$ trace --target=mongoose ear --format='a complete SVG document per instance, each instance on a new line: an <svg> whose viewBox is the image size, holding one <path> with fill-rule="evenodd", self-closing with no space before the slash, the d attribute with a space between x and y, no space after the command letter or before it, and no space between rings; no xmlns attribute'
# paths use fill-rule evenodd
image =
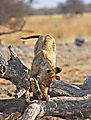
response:
<svg viewBox="0 0 91 120"><path fill-rule="evenodd" d="M55 67L55 70L56 74L61 72L62 70L63 69L59 67Z"/></svg>

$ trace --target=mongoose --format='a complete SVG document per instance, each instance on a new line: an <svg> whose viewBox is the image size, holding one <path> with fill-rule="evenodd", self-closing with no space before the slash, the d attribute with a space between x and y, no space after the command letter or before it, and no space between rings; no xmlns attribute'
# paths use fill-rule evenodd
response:
<svg viewBox="0 0 91 120"><path fill-rule="evenodd" d="M35 45L34 52L34 58L32 63L30 76L33 78L37 78L37 76L41 77L39 78L40 88L42 96L43 99L48 100L49 98L48 93L48 89L50 88L52 81L56 79L56 74L60 72L61 72L61 68L57 67L55 67L56 65L56 46L55 39L50 35L35 35L33 36L23 37L20 39L25 39L38 38L38 39ZM36 93L34 90L33 92L36 97Z"/></svg>

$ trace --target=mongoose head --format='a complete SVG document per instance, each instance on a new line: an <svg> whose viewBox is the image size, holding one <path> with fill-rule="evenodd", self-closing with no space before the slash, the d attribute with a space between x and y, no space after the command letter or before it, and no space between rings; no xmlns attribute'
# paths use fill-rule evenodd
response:
<svg viewBox="0 0 91 120"><path fill-rule="evenodd" d="M40 78L42 82L42 85L46 87L50 87L51 84L53 80L56 80L57 76L57 74L61 72L63 70L59 67L54 67L56 68L48 68L44 70L44 73L43 71L41 75L40 73Z"/></svg>

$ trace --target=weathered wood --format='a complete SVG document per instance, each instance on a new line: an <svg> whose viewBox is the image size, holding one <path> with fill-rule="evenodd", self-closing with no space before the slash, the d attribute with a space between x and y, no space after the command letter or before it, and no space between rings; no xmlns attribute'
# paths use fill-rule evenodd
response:
<svg viewBox="0 0 91 120"><path fill-rule="evenodd" d="M25 100L23 96L21 99L16 99L14 98L9 100L9 99L4 100L6 99L4 99L0 100L0 120L5 120L3 119L8 120L14 120L19 117L21 116L21 113L22 115L27 105L26 101Z"/></svg>
<svg viewBox="0 0 91 120"><path fill-rule="evenodd" d="M24 98L23 97L20 99L13 99L15 98L11 99L4 99L0 100L0 113L1 111L6 114L8 113L15 112L17 112L15 111L23 113L24 110L27 104ZM3 105L3 109L2 107Z"/></svg>
<svg viewBox="0 0 91 120"><path fill-rule="evenodd" d="M41 107L40 104L35 102L35 103L29 105L24 112L23 116L20 118L18 119L21 120L35 120L38 115L39 115L41 111Z"/></svg>
<svg viewBox="0 0 91 120"><path fill-rule="evenodd" d="M50 102L43 102L45 101L37 102L32 102L26 109L21 119L19 120L35 120L35 118L39 118L45 116L57 116L61 118L64 118L69 120L71 119L73 120L78 118L82 120L86 118L90 118L91 116L91 96L87 96L83 97L64 97L56 98L52 98Z"/></svg>
<svg viewBox="0 0 91 120"><path fill-rule="evenodd" d="M7 80L8 79L9 80L18 87L22 87L26 89L30 86L30 84L28 80L30 76L29 75L30 70L24 65L18 57L17 54L16 54L11 46L7 47L9 48L10 55L10 59L7 61L6 62L2 55L0 55L0 77L6 79Z"/></svg>
<svg viewBox="0 0 91 120"><path fill-rule="evenodd" d="M87 85L88 89L83 89L84 85L84 84L80 87L79 87L75 85L73 85L62 80L57 80L53 81L53 83L51 87L52 87L53 90L54 88L55 94L55 95L59 93L60 92L56 92L56 91L60 91L61 90L65 91L64 94L70 96L74 96L78 97L85 96L88 94L91 94L91 89L89 85L88 87ZM86 87L86 85L84 86Z"/></svg>
<svg viewBox="0 0 91 120"><path fill-rule="evenodd" d="M25 103L24 99L2 101L2 103L4 103L4 105L2 104L1 106L3 106L5 110L2 112L5 114L9 114L17 112L21 113L25 110L22 116L22 117L19 118L19 120L35 120L36 117L40 119L41 117L46 116L54 116L62 118L65 118L69 120L71 119L73 120L77 118L81 119L81 120L86 118L90 118L91 116L91 94L90 96L88 95L89 96L79 97L57 97L51 98L51 101L50 102L40 101L41 102L37 101L34 101L29 103L29 105L26 104ZM26 106L27 105L27 106L26 110L25 108ZM1 100L0 102L1 104Z"/></svg>

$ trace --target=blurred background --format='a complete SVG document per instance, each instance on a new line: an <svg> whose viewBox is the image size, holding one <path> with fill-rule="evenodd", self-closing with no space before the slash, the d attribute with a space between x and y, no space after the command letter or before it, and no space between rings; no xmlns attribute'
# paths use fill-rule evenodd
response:
<svg viewBox="0 0 91 120"><path fill-rule="evenodd" d="M77 35L81 35L87 38L88 39L90 39L91 27L91 14L90 16L91 8L91 0L4 0L0 0L0 38L6 41L6 43L8 42L7 40L14 42L19 39L19 37L22 35L37 34L50 34L54 36L55 38L60 39L60 37L62 42L67 41L68 41L69 38L71 42ZM12 32L15 34L14 38L12 39L7 32ZM3 35L7 35L5 34L6 32L8 35L6 36ZM20 35L18 33L19 31Z"/></svg>
<svg viewBox="0 0 91 120"><path fill-rule="evenodd" d="M12 44L14 48L19 57L25 65L29 68L31 68L31 64L33 59L33 56L34 46L37 39L28 40L24 41L20 40L21 37L26 37L26 36L39 34L40 35L46 34L50 34L55 38L57 46L57 66L60 66L62 69L61 75L61 79L63 79L72 83L78 84L84 82L84 81L89 74L91 74L91 0L0 0L0 51L7 60L9 57L9 55L7 46ZM9 92L14 92L15 88L10 82L3 79L0 79L0 97L10 97L8 93Z"/></svg>

